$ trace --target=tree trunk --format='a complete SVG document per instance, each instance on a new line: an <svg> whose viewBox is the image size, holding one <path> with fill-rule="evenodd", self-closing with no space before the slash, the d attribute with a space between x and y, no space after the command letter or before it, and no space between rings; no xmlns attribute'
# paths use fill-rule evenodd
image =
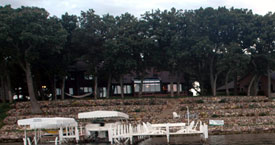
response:
<svg viewBox="0 0 275 145"><path fill-rule="evenodd" d="M234 94L235 96L238 95L238 87L237 89L238 85L237 82L238 84L238 74L236 72L234 79Z"/></svg>
<svg viewBox="0 0 275 145"><path fill-rule="evenodd" d="M173 82L171 78L170 85L170 96L173 97L174 97L174 95Z"/></svg>
<svg viewBox="0 0 275 145"><path fill-rule="evenodd" d="M31 67L30 63L26 62L26 66L25 70L27 83L29 96L30 98L31 106L31 110L33 114L40 114L42 113L42 109L41 111L40 106L37 101L35 97L34 89L33 84L33 80L31 71Z"/></svg>
<svg viewBox="0 0 275 145"><path fill-rule="evenodd" d="M213 91L212 89L213 93L213 96L216 96L216 87L218 75L218 72L216 75L215 73L213 85Z"/></svg>
<svg viewBox="0 0 275 145"><path fill-rule="evenodd" d="M268 77L267 80L268 78L268 85L267 83L268 87L268 91L267 94L268 98L271 98L271 80L270 67L268 63L267 73Z"/></svg>
<svg viewBox="0 0 275 145"><path fill-rule="evenodd" d="M179 98L180 94L180 79L178 77L177 82L177 95Z"/></svg>
<svg viewBox="0 0 275 145"><path fill-rule="evenodd" d="M53 79L52 84L53 82L52 86L53 90L52 91L54 100L57 100L56 89L56 79L54 74Z"/></svg>
<svg viewBox="0 0 275 145"><path fill-rule="evenodd" d="M7 94L9 99L9 103L12 103L13 102L13 98L11 90L11 84L10 77L7 73L6 77L7 81Z"/></svg>
<svg viewBox="0 0 275 145"><path fill-rule="evenodd" d="M97 85L98 81L97 82L98 78L95 74L94 79L94 93L93 91L94 95L94 98L97 99L97 94L98 96L97 92L98 92L97 86L98 88L98 83Z"/></svg>
<svg viewBox="0 0 275 145"><path fill-rule="evenodd" d="M254 82L253 96L257 96L258 95L259 85L258 86L259 82L260 78L261 80L261 76L257 76Z"/></svg>
<svg viewBox="0 0 275 145"><path fill-rule="evenodd" d="M62 77L61 90L61 99L64 100L65 98L65 84L66 76L64 76Z"/></svg>
<svg viewBox="0 0 275 145"><path fill-rule="evenodd" d="M1 78L1 99L4 104L6 102L5 89L4 77L2 75Z"/></svg>
<svg viewBox="0 0 275 145"><path fill-rule="evenodd" d="M141 81L139 85L139 91L138 96L139 98L142 97L143 88L143 84L144 78L142 75L140 81Z"/></svg>
<svg viewBox="0 0 275 145"><path fill-rule="evenodd" d="M214 87L214 80L215 82L214 78L213 65L214 61L214 57L212 57L210 63L210 80L212 95L215 96L216 96L216 93Z"/></svg>
<svg viewBox="0 0 275 145"><path fill-rule="evenodd" d="M254 81L256 77L256 75L254 75L251 80L249 84L247 92L247 96L250 96L251 88Z"/></svg>
<svg viewBox="0 0 275 145"><path fill-rule="evenodd" d="M38 92L38 95L36 96L40 96L43 102L45 100L45 96L43 88L40 88Z"/></svg>
<svg viewBox="0 0 275 145"><path fill-rule="evenodd" d="M120 75L120 80L121 94L121 98L124 99L124 88L123 79L123 75Z"/></svg>
<svg viewBox="0 0 275 145"><path fill-rule="evenodd" d="M111 83L112 79L112 75L110 72L108 76L108 81L107 88L106 97L109 98L110 96Z"/></svg>
<svg viewBox="0 0 275 145"><path fill-rule="evenodd" d="M228 81L229 75L231 71L228 71L226 74L225 82L226 94L228 97L230 94L228 86Z"/></svg>

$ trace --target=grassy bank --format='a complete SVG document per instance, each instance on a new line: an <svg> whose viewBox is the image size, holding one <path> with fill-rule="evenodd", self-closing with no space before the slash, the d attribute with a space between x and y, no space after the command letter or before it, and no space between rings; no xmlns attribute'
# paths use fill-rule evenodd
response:
<svg viewBox="0 0 275 145"><path fill-rule="evenodd" d="M6 113L10 108L9 104L5 103L6 104L2 103L1 105L0 103L0 130L4 124L3 121L5 118L6 116L7 118L7 114Z"/></svg>

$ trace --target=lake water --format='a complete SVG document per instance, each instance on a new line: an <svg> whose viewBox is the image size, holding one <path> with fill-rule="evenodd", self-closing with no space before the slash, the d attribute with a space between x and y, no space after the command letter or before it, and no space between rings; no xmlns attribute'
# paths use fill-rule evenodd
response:
<svg viewBox="0 0 275 145"><path fill-rule="evenodd" d="M240 134L236 135L213 135L209 136L207 143L202 143L199 136L188 136L184 137L180 136L176 137L171 137L170 140L170 144L177 145L275 145L275 134ZM166 137L155 137L146 140L138 144L141 145L166 145ZM22 145L22 143L0 143L0 145ZM80 144L83 145L108 145L107 144L100 144Z"/></svg>

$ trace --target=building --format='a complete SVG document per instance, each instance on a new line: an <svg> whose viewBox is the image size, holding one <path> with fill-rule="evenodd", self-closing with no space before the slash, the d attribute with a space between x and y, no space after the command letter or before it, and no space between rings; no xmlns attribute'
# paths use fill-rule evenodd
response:
<svg viewBox="0 0 275 145"><path fill-rule="evenodd" d="M177 83L179 80L180 86L179 88L182 96L186 94L184 87L184 81L183 77L176 77L172 75L167 71L163 71L159 72L154 70L155 69L150 69L145 76L143 82L143 95L165 95L170 93L171 88L173 88L174 92L177 92ZM70 67L70 74L66 77L65 86L65 93L72 95L81 95L89 93L92 98L93 86L94 83L92 75L87 74L88 66L85 62L79 61L76 64ZM124 84L124 94L130 96L135 96L138 94L141 81L135 73L131 73L124 76L123 80ZM106 97L107 87L107 80L99 77L98 82L98 93L100 97ZM111 85L111 90L110 94L113 96L119 96L121 93L121 88L118 80L113 79ZM57 95L61 95L61 89L57 87ZM170 86L170 81L173 81L173 87Z"/></svg>
<svg viewBox="0 0 275 145"><path fill-rule="evenodd" d="M239 94L246 95L248 90L249 85L252 78L253 77L252 74L250 74L238 79L237 86L238 95ZM267 75L263 75L259 77L258 86L258 95L263 95L267 96L268 94L268 79ZM271 76L271 96L274 97L275 97L275 73L272 73ZM232 92L234 91L234 81L228 83L228 85L229 91ZM218 92L225 92L225 84L217 89ZM251 89L253 89L252 87Z"/></svg>

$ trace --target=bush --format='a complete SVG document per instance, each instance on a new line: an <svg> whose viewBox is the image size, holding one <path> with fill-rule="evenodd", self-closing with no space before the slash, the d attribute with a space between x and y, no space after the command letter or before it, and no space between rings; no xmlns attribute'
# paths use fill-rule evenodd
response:
<svg viewBox="0 0 275 145"><path fill-rule="evenodd" d="M253 99L251 102L257 102L257 101Z"/></svg>
<svg viewBox="0 0 275 145"><path fill-rule="evenodd" d="M3 121L5 118L6 116L7 118L7 116L6 112L10 110L10 108L9 104L0 104L0 130L4 124Z"/></svg>
<svg viewBox="0 0 275 145"><path fill-rule="evenodd" d="M249 108L252 108L250 109L255 108L258 107L254 104L249 104Z"/></svg>
<svg viewBox="0 0 275 145"><path fill-rule="evenodd" d="M249 113L247 114L245 115L247 116L255 116L255 113Z"/></svg>
<svg viewBox="0 0 275 145"><path fill-rule="evenodd" d="M180 111L185 111L186 109L186 107L182 107L181 106Z"/></svg>
<svg viewBox="0 0 275 145"><path fill-rule="evenodd" d="M197 100L196 103L204 103L204 101L202 100Z"/></svg>
<svg viewBox="0 0 275 145"><path fill-rule="evenodd" d="M126 102L125 100L124 105L131 105L131 103L127 101Z"/></svg>
<svg viewBox="0 0 275 145"><path fill-rule="evenodd" d="M154 99L150 99L149 101L149 105L155 105L156 103Z"/></svg>
<svg viewBox="0 0 275 145"><path fill-rule="evenodd" d="M267 116L268 114L269 113L262 112L258 114L260 115L258 116Z"/></svg>
<svg viewBox="0 0 275 145"><path fill-rule="evenodd" d="M226 98L222 99L218 102L221 103L226 103L228 101L225 99Z"/></svg>
<svg viewBox="0 0 275 145"><path fill-rule="evenodd" d="M214 114L210 117L214 118L218 118L220 116L216 114Z"/></svg>

